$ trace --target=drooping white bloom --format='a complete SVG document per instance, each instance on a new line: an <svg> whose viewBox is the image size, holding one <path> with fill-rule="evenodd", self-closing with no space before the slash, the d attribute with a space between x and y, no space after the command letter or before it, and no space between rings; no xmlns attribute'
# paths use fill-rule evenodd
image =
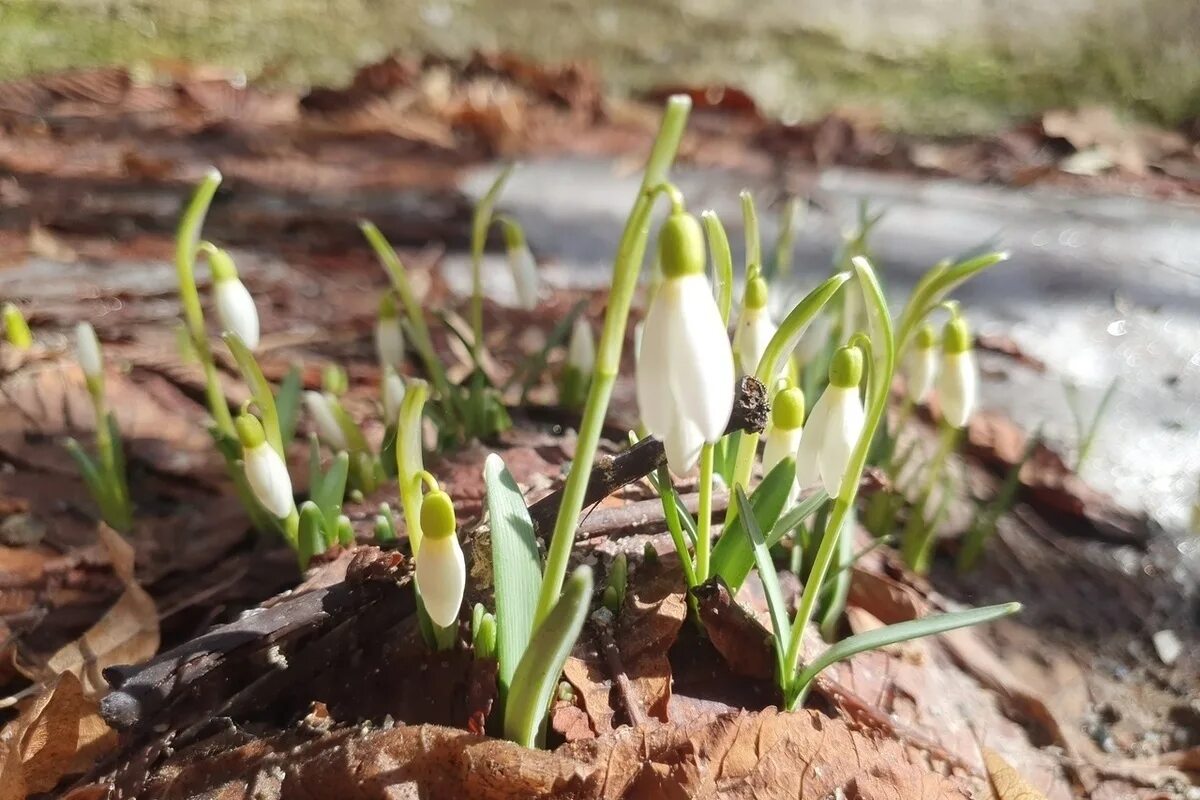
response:
<svg viewBox="0 0 1200 800"><path fill-rule="evenodd" d="M937 371L938 359L935 334L931 325L926 322L918 331L913 347L906 356L905 373L908 396L915 403L921 403L933 388Z"/></svg>
<svg viewBox="0 0 1200 800"><path fill-rule="evenodd" d="M236 421L237 432L242 445L245 476L252 492L265 509L280 519L287 518L294 508L294 502L290 477L282 458L267 442L260 422L253 416L242 414Z"/></svg>
<svg viewBox="0 0 1200 800"><path fill-rule="evenodd" d="M704 273L704 237L697 220L686 213L673 213L665 223L659 237L664 281L652 302L645 320L636 375L637 400L642 420L649 432L663 441L670 469L680 476L694 470L703 444L715 442L722 436L732 410L735 378L732 352L725 327Z"/></svg>
<svg viewBox="0 0 1200 800"><path fill-rule="evenodd" d="M846 346L839 349L835 354L829 370L829 383L810 413L797 453L797 479L801 486L810 485L820 478L828 494L832 497L839 495L852 452L865 426L865 413L858 389L862 374L862 353L858 348Z"/></svg>
<svg viewBox="0 0 1200 800"><path fill-rule="evenodd" d="M94 329L89 322L79 322L76 327L76 337L77 359L86 377L93 378L101 376L103 371L103 364L100 345Z"/></svg>
<svg viewBox="0 0 1200 800"><path fill-rule="evenodd" d="M519 307L529 311L536 308L539 300L540 284L536 261L530 249L522 239L518 245L508 247L508 259L514 282Z"/></svg>
<svg viewBox="0 0 1200 800"><path fill-rule="evenodd" d="M937 380L938 399L944 420L953 427L960 428L965 426L976 406L978 389L978 372L972 346L972 339L965 320L960 317L954 317L946 325L943 332L943 353L940 373Z"/></svg>
<svg viewBox="0 0 1200 800"><path fill-rule="evenodd" d="M399 420L401 405L405 395L405 385L403 380L391 367L386 367L382 387L382 399L385 419L384 424L390 426L397 425Z"/></svg>
<svg viewBox="0 0 1200 800"><path fill-rule="evenodd" d="M568 345L567 364L585 375L590 375L594 369L596 354L596 345L592 327L588 320L581 315L574 322L570 339Z"/></svg>
<svg viewBox="0 0 1200 800"><path fill-rule="evenodd" d="M206 247L214 283L213 287L214 301L223 330L235 333L250 350L257 348L260 338L259 318L253 298L239 278L234 262L225 251L215 247Z"/></svg>
<svg viewBox="0 0 1200 800"><path fill-rule="evenodd" d="M734 344L738 357L741 373L748 375L754 375L770 340L778 328L771 319L768 303L767 285L761 277L756 277L748 283L744 300L734 336Z"/></svg>
<svg viewBox="0 0 1200 800"><path fill-rule="evenodd" d="M768 474L781 462L786 458L794 458L802 440L805 406L803 391L797 387L790 387L777 392L772 401L770 425L764 436L765 441L762 462L764 476ZM794 480L784 509L794 504L801 487L798 481Z"/></svg>
<svg viewBox="0 0 1200 800"><path fill-rule="evenodd" d="M310 390L304 392L303 398L306 409L317 431L320 440L335 451L348 450L348 445L346 436L333 410L332 404L335 400L319 392Z"/></svg>
<svg viewBox="0 0 1200 800"><path fill-rule="evenodd" d="M416 554L416 583L429 618L440 627L446 627L456 622L465 590L466 574L464 557L456 535L456 520L452 502L448 494L436 489L423 498L420 515L423 537L419 550Z"/></svg>
<svg viewBox="0 0 1200 800"><path fill-rule="evenodd" d="M393 295L389 290L381 300L374 333L377 355L381 364L399 372L403 368L405 349L404 335Z"/></svg>

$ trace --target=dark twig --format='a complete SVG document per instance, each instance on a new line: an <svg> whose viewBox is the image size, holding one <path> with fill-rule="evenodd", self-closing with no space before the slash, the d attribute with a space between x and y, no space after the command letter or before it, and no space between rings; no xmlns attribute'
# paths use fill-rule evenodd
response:
<svg viewBox="0 0 1200 800"><path fill-rule="evenodd" d="M617 456L598 459L593 469L584 502L585 506L597 503L623 486L644 477L665 464L665 451L662 443L653 437L648 437ZM762 383L751 377L743 377L739 383L733 410L726 432L742 431L761 432L766 425L769 409L765 388ZM534 503L529 510L537 535L544 535L552 528L562 501L562 490L559 489Z"/></svg>

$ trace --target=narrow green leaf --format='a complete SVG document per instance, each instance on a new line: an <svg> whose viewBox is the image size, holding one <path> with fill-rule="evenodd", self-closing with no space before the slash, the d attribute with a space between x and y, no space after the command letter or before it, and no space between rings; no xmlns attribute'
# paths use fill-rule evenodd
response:
<svg viewBox="0 0 1200 800"><path fill-rule="evenodd" d="M321 446L317 435L313 432L309 437L310 450L309 457L309 497L320 496L324 477L321 460Z"/></svg>
<svg viewBox="0 0 1200 800"><path fill-rule="evenodd" d="M777 678L782 686L786 684L786 676L784 670L784 659L787 651L790 634L790 622L773 562L753 509L742 488L738 485L735 489L736 500L739 507L739 519L743 525L764 590L772 625L774 636L773 640L776 657Z"/></svg>
<svg viewBox="0 0 1200 800"><path fill-rule="evenodd" d="M854 561L853 544L853 532L857 525L857 511L852 507L847 517L838 541L838 560L836 568L827 576L822 591L821 601L824 605L820 615L820 628L823 638L827 641L833 640L837 631L837 626L845 609L849 593L852 574L850 568Z"/></svg>
<svg viewBox="0 0 1200 800"><path fill-rule="evenodd" d="M754 557L750 543L743 531L743 522L739 513L723 533L713 549L711 566L713 574L720 575L735 595L754 565ZM759 528L774 529L795 479L795 467L793 458L785 458L769 473L750 495L750 507L754 510Z"/></svg>
<svg viewBox="0 0 1200 800"><path fill-rule="evenodd" d="M266 379L252 352L237 334L227 330L222 336L239 367L258 407L267 441L286 462L286 456L274 394L270 384Z"/></svg>
<svg viewBox="0 0 1200 800"><path fill-rule="evenodd" d="M350 547L354 545L355 541L355 534L350 519L344 515L339 515L336 520L336 537L339 544L343 547Z"/></svg>
<svg viewBox="0 0 1200 800"><path fill-rule="evenodd" d="M300 368L294 364L289 370L280 384L275 396L276 405L282 442L286 445L294 439L299 412L302 385Z"/></svg>
<svg viewBox="0 0 1200 800"><path fill-rule="evenodd" d="M851 636L830 647L799 673L793 686L793 692L798 697L792 707L801 703L815 677L828 666L863 652L949 631L992 621L1018 613L1022 607L1020 603L1013 602L957 612L942 614L895 624Z"/></svg>
<svg viewBox="0 0 1200 800"><path fill-rule="evenodd" d="M326 548L323 527L324 523L322 513L316 504L311 500L303 503L299 510L298 542L297 553L301 569L306 569L312 557L317 554L324 552Z"/></svg>
<svg viewBox="0 0 1200 800"><path fill-rule="evenodd" d="M480 618L478 624L474 625L472 641L474 652L475 660L490 660L496 658L497 636L498 631L495 617L490 613L483 613Z"/></svg>
<svg viewBox="0 0 1200 800"><path fill-rule="evenodd" d="M564 584L563 593L534 633L513 676L504 717L504 736L508 739L526 747L535 747L538 743L538 734L564 664L581 631L588 612L593 586L592 570L585 565L577 568ZM502 630L504 621L498 620Z"/></svg>
<svg viewBox="0 0 1200 800"><path fill-rule="evenodd" d="M823 488L816 490L813 494L801 501L778 518L766 539L768 547L772 547L797 528L822 507L829 497Z"/></svg>
<svg viewBox="0 0 1200 800"><path fill-rule="evenodd" d="M486 458L484 472L487 506L492 539L491 544L496 607L498 675L501 703L509 693L514 674L528 645L533 630L537 599L541 586L541 563L532 522L522 495L500 456L493 453Z"/></svg>
<svg viewBox="0 0 1200 800"><path fill-rule="evenodd" d="M69 437L65 444L68 451L75 461L93 500L99 508L101 517L107 521L114 513L113 499L107 482L94 461L83 449L75 439Z"/></svg>
<svg viewBox="0 0 1200 800"><path fill-rule="evenodd" d="M324 518L326 534L330 539L331 544L337 529L337 521L342 509L350 461L349 454L343 451L338 454L320 482L319 492L310 492L310 497L321 510Z"/></svg>

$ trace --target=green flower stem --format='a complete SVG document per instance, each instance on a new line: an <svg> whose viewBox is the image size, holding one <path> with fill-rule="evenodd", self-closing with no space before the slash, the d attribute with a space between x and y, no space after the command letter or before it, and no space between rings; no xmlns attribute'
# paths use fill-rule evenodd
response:
<svg viewBox="0 0 1200 800"><path fill-rule="evenodd" d="M424 470L421 455L421 428L423 411L428 392L427 385L424 381L411 381L402 402L398 426L397 459L397 474L400 499L405 518L407 533L414 557L419 551L422 540L422 531L420 523L420 512L422 500L420 473Z"/></svg>
<svg viewBox="0 0 1200 800"><path fill-rule="evenodd" d="M693 588L699 585L695 568L689 555L689 546L684 533L678 506L676 502L668 469L665 465L658 468L657 472L659 492L663 508L665 521L680 560L681 567L684 573L686 583L689 589Z"/></svg>
<svg viewBox="0 0 1200 800"><path fill-rule="evenodd" d="M277 409L272 388L264 375L253 354L235 332L225 332L222 337L238 365L257 405L267 441L286 463L286 453L283 442Z"/></svg>
<svg viewBox="0 0 1200 800"><path fill-rule="evenodd" d="M705 230L708 247L713 262L714 280L717 290L717 301L723 322L728 325L732 309L733 289L733 261L728 236L715 211L707 210L701 214L701 220Z"/></svg>
<svg viewBox="0 0 1200 800"><path fill-rule="evenodd" d="M195 264L201 230L210 205L222 178L220 172L213 168L208 171L193 195L182 217L176 236L176 265L180 297L188 330L203 371L207 403L219 431L230 436L236 435L231 413L220 385L218 374L207 338L202 307L195 279Z"/></svg>
<svg viewBox="0 0 1200 800"><path fill-rule="evenodd" d="M941 426L939 446L927 469L927 475L918 500L914 507L914 514L911 521L912 525L906 533L902 546L902 554L907 564L920 575L928 572L934 536L935 526L926 520L926 513L931 496L939 481L949 455L954 450L958 437L958 429L942 421Z"/></svg>
<svg viewBox="0 0 1200 800"><path fill-rule="evenodd" d="M483 340L483 305L482 262L488 230L491 224L496 202L514 168L514 164L509 164L501 172L475 208L472 220L471 247L472 291L470 309L470 318L473 336L472 343L472 353L478 366Z"/></svg>
<svg viewBox="0 0 1200 800"><path fill-rule="evenodd" d="M748 281L761 270L762 263L761 256L761 243L758 217L752 194L749 190L743 190L740 195L744 227L746 262L746 280Z"/></svg>
<svg viewBox="0 0 1200 800"><path fill-rule="evenodd" d="M413 335L413 342L437 391L442 398L449 398L451 394L450 386L443 367L435 352L422 306L415 295L407 276L406 270L395 251L380 231L373 223L364 220L359 223L360 229L372 247L388 275L395 290L403 303L408 322Z"/></svg>
<svg viewBox="0 0 1200 800"><path fill-rule="evenodd" d="M800 696L795 689L798 685L792 679L799 667L804 633L813 617L822 586L838 549L837 544L858 493L860 479L876 432L886 411L895 364L895 339L887 303L874 272L867 260L857 256L852 262L871 316L875 358L870 370L869 403L863 430L856 444L807 580L793 624L789 650L785 662L787 669L784 679L790 685L785 697L787 709L794 710Z"/></svg>
<svg viewBox="0 0 1200 800"><path fill-rule="evenodd" d="M840 272L827 279L813 290L787 315L766 347L755 377L769 387L773 385L774 378L799 337L808 325L851 277L851 272ZM736 456L733 479L733 485L749 486L760 435L755 433L743 432L740 438ZM725 524L726 528L736 517L736 505L731 504L726 513Z"/></svg>
<svg viewBox="0 0 1200 800"><path fill-rule="evenodd" d="M560 595L593 462L612 391L619 369L629 312L648 242L651 213L658 186L663 183L679 145L691 106L690 97L675 94L668 101L661 126L650 155L640 190L621 238L614 265L613 279L605 322L598 347L597 360L578 436L574 465L566 481L562 503L551 540L535 617L535 626L547 617Z"/></svg>
<svg viewBox="0 0 1200 800"><path fill-rule="evenodd" d="M695 571L701 582L708 579L710 573L712 499L714 466L713 445L705 444L700 453L700 471L698 492L697 535L695 550Z"/></svg>

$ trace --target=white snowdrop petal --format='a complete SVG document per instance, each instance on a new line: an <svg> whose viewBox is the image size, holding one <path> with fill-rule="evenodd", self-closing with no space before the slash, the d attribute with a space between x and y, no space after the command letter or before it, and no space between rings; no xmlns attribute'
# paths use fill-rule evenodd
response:
<svg viewBox="0 0 1200 800"><path fill-rule="evenodd" d="M786 457L795 457L802 439L803 428L798 428L787 430L772 427L765 437L765 441L762 462L764 475L766 475Z"/></svg>
<svg viewBox="0 0 1200 800"><path fill-rule="evenodd" d="M715 442L724 434L734 403L735 370L729 338L707 281L703 275L689 275L668 281L663 286L678 283L680 312L670 320L669 336L670 340L669 381L677 407L676 411L696 425L707 442Z"/></svg>
<svg viewBox="0 0 1200 800"><path fill-rule="evenodd" d="M320 440L335 451L348 449L346 437L331 408L329 400L321 393L309 390L304 392L303 398L306 409L316 428Z"/></svg>
<svg viewBox="0 0 1200 800"><path fill-rule="evenodd" d="M448 627L457 620L465 589L466 572L463 554L456 535L437 538L428 536L423 539L416 561L416 583L430 620L440 627Z"/></svg>
<svg viewBox="0 0 1200 800"><path fill-rule="evenodd" d="M86 322L79 322L76 327L76 341L77 359L85 375L92 377L102 374L103 369L101 350L97 336L91 324Z"/></svg>
<svg viewBox="0 0 1200 800"><path fill-rule="evenodd" d="M574 322L569 343L567 360L569 364L585 375L590 375L594 368L596 352L595 338L591 324L585 317L579 315Z"/></svg>
<svg viewBox="0 0 1200 800"><path fill-rule="evenodd" d="M923 401L933 387L937 371L938 362L936 348L914 348L908 354L906 367L907 391L913 401L919 403Z"/></svg>
<svg viewBox="0 0 1200 800"><path fill-rule="evenodd" d="M827 424L829 401L829 389L825 390L811 410L796 452L796 483L803 488L815 484L820 478L820 458L821 447Z"/></svg>
<svg viewBox="0 0 1200 800"><path fill-rule="evenodd" d="M942 368L937 382L938 388L938 397L943 416L950 425L957 428L964 427L974 410L977 401L978 377L973 351L943 355Z"/></svg>
<svg viewBox="0 0 1200 800"><path fill-rule="evenodd" d="M377 320L375 331L375 342L377 354L381 364L392 367L395 371L400 371L403 367L405 346L402 327L398 317L385 317Z"/></svg>
<svg viewBox="0 0 1200 800"><path fill-rule="evenodd" d="M636 392L639 412L642 422L650 433L663 439L673 426L676 410L667 376L668 364L671 357L668 330L670 321L678 306L678 288L669 280L660 289L651 304L643 324L638 348L636 370Z"/></svg>
<svg viewBox="0 0 1200 800"><path fill-rule="evenodd" d="M835 498L840 492L844 476L853 450L863 429L865 416L861 400L856 387L844 388L830 386L825 393L831 393L830 405L819 458L822 480L829 495Z"/></svg>
<svg viewBox="0 0 1200 800"><path fill-rule="evenodd" d="M776 332L776 326L772 321L766 308L761 309L744 309L739 321L735 339L742 374L754 375L770 340Z"/></svg>
<svg viewBox="0 0 1200 800"><path fill-rule="evenodd" d="M532 310L537 307L539 296L539 277L536 262L528 246L509 249L509 262L513 275L514 283L519 306L526 310Z"/></svg>
<svg viewBox="0 0 1200 800"><path fill-rule="evenodd" d="M386 425L397 425L399 418L401 406L406 390L403 380L394 372L388 372L384 379L382 389L382 398Z"/></svg>
<svg viewBox="0 0 1200 800"><path fill-rule="evenodd" d="M678 417L676 423L663 439L669 469L677 476L684 477L692 474L696 468L705 439L702 433L696 425L686 418Z"/></svg>
<svg viewBox="0 0 1200 800"><path fill-rule="evenodd" d="M260 336L259 318L253 298L240 279L232 278L217 281L214 286L214 299L219 318L224 329L236 333L246 346L252 350L258 347Z"/></svg>
<svg viewBox="0 0 1200 800"><path fill-rule="evenodd" d="M287 518L293 507L292 485L285 464L273 448L265 442L246 450L243 456L245 473L248 482L255 496L268 511L280 519Z"/></svg>

